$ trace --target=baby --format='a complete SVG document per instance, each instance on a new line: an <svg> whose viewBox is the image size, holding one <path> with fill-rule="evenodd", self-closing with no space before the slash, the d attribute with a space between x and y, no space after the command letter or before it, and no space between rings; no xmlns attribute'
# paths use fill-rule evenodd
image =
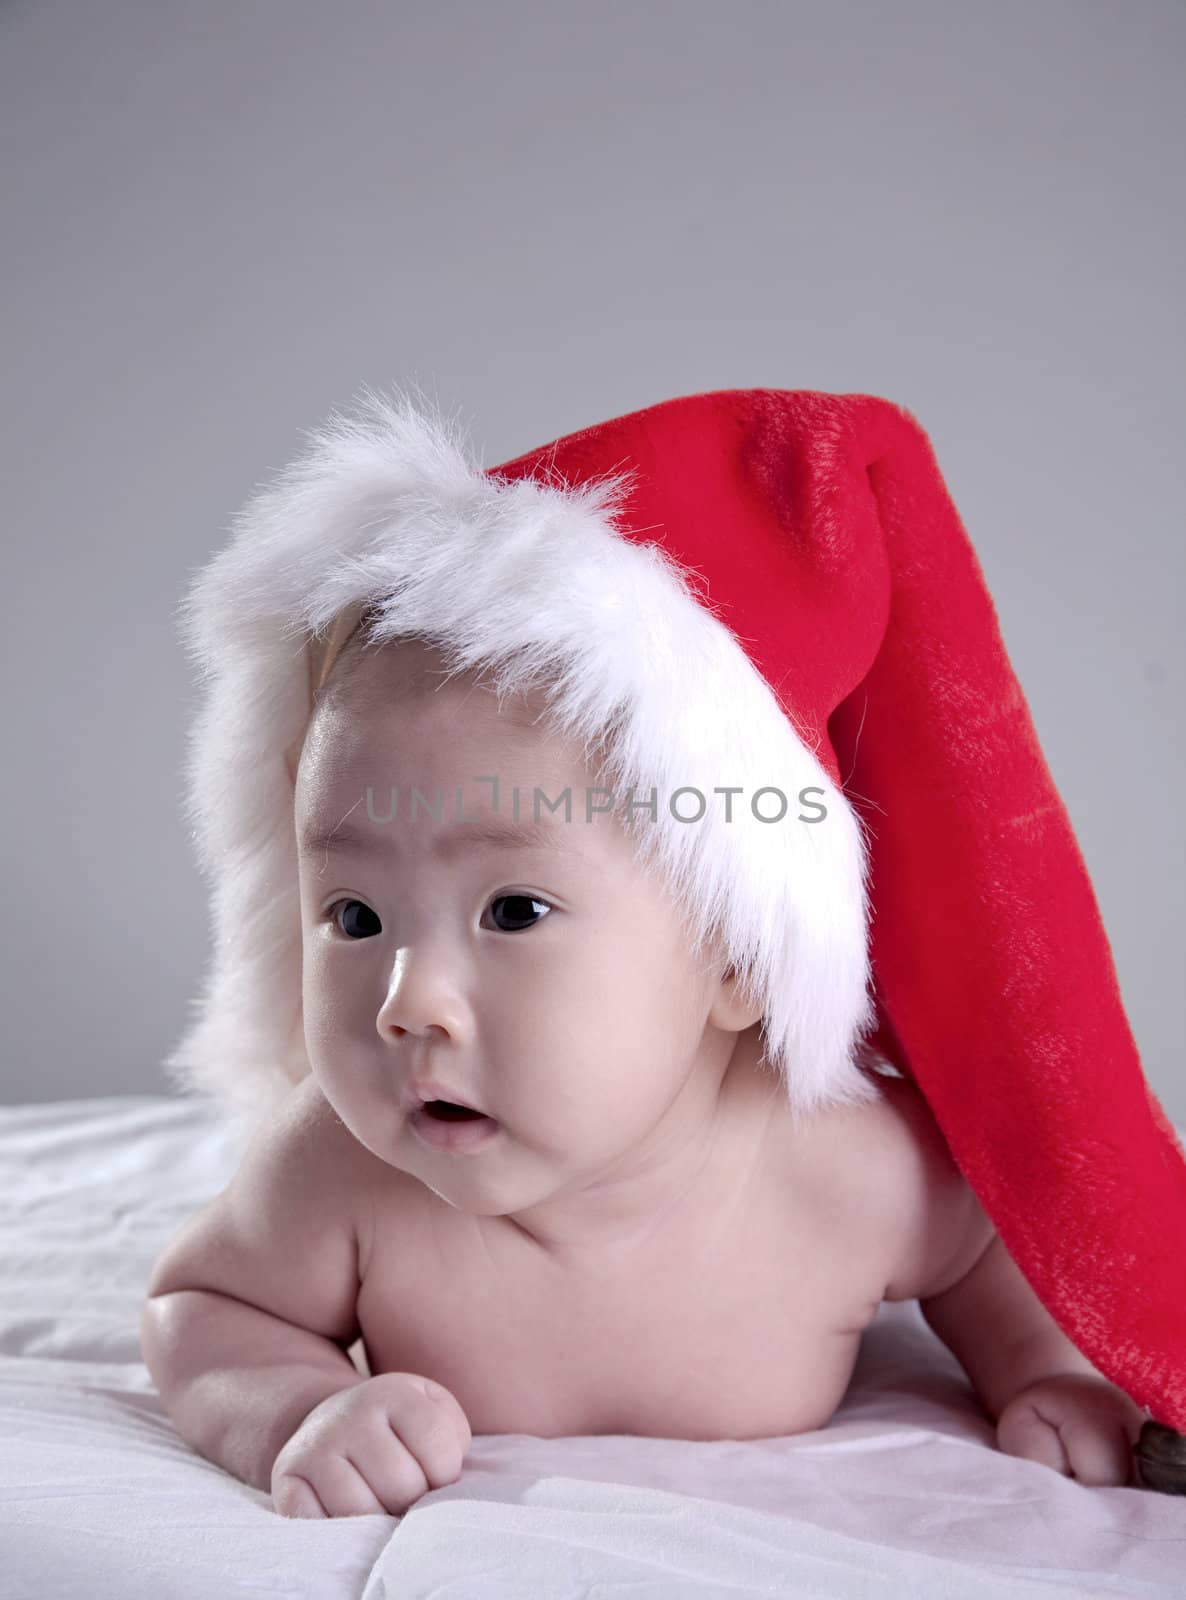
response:
<svg viewBox="0 0 1186 1600"><path fill-rule="evenodd" d="M674 902L613 810L585 810L602 772L549 726L543 696L497 697L474 673L447 677L436 649L418 639L364 647L357 634L339 658L311 717L296 774L295 803L303 931L303 1025L312 1074L291 1091L278 1118L258 1131L231 1185L176 1234L153 1269L142 1324L143 1356L179 1431L199 1452L270 1495L281 1515L314 1517L403 1512L427 1491L457 1480L473 1434L636 1434L685 1439L751 1439L823 1428L844 1396L865 1329L883 1300L919 1299L926 1321L959 1359L996 1426L999 1447L1094 1484L1128 1484L1141 1410L1073 1348L1023 1279L954 1162L924 1100L908 1079L879 1076L880 1098L796 1122L759 1043L760 1016L717 949L694 956ZM368 1376L347 1353L360 1339Z"/></svg>

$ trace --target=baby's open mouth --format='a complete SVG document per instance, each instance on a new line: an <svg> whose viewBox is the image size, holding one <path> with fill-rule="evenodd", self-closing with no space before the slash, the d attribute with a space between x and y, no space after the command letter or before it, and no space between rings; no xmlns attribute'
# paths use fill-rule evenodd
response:
<svg viewBox="0 0 1186 1600"><path fill-rule="evenodd" d="M424 1112L435 1119L445 1121L476 1119L485 1119L483 1114L471 1108L440 1100L433 1100L425 1103L423 1107Z"/></svg>

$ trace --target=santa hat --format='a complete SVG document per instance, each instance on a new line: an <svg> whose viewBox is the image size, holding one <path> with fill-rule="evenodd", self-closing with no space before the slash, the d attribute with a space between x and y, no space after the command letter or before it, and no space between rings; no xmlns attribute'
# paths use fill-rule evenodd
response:
<svg viewBox="0 0 1186 1600"><path fill-rule="evenodd" d="M184 634L205 689L189 748L187 813L212 894L214 957L194 1023L165 1066L176 1086L215 1097L242 1136L308 1068L301 1019L301 931L293 805L296 761L318 687L354 627L375 641L414 635L437 645L453 671L481 668L500 693L541 686L557 727L589 745L609 733L607 777L646 857L664 871L697 940L714 931L764 1007L763 1040L796 1114L878 1095L869 1067L881 1055L918 1084L961 1170L1036 1294L1086 1358L1167 1428L1186 1430L1186 1155L1143 1075L1090 880L1003 644L992 600L925 433L908 411L878 397L755 389L688 395L585 429L491 470L475 464L455 426L405 395L372 396L313 435L303 455L251 501L185 601Z"/></svg>

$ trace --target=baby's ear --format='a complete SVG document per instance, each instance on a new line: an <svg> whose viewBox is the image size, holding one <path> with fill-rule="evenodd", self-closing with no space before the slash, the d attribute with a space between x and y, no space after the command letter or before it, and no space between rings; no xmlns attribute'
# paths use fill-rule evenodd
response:
<svg viewBox="0 0 1186 1600"><path fill-rule="evenodd" d="M728 964L718 982L708 1020L725 1031L741 1032L758 1022L765 1013L761 1000L750 999L747 993L743 975L739 974L733 964Z"/></svg>

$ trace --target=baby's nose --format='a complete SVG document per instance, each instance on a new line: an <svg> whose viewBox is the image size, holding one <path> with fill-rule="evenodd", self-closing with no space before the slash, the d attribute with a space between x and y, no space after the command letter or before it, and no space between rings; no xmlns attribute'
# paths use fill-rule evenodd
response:
<svg viewBox="0 0 1186 1600"><path fill-rule="evenodd" d="M449 964L440 953L427 950L415 952L406 949L398 952L386 995L377 1015L377 1029L384 1038L400 1038L406 1035L461 1039L466 1029L465 1009Z"/></svg>

